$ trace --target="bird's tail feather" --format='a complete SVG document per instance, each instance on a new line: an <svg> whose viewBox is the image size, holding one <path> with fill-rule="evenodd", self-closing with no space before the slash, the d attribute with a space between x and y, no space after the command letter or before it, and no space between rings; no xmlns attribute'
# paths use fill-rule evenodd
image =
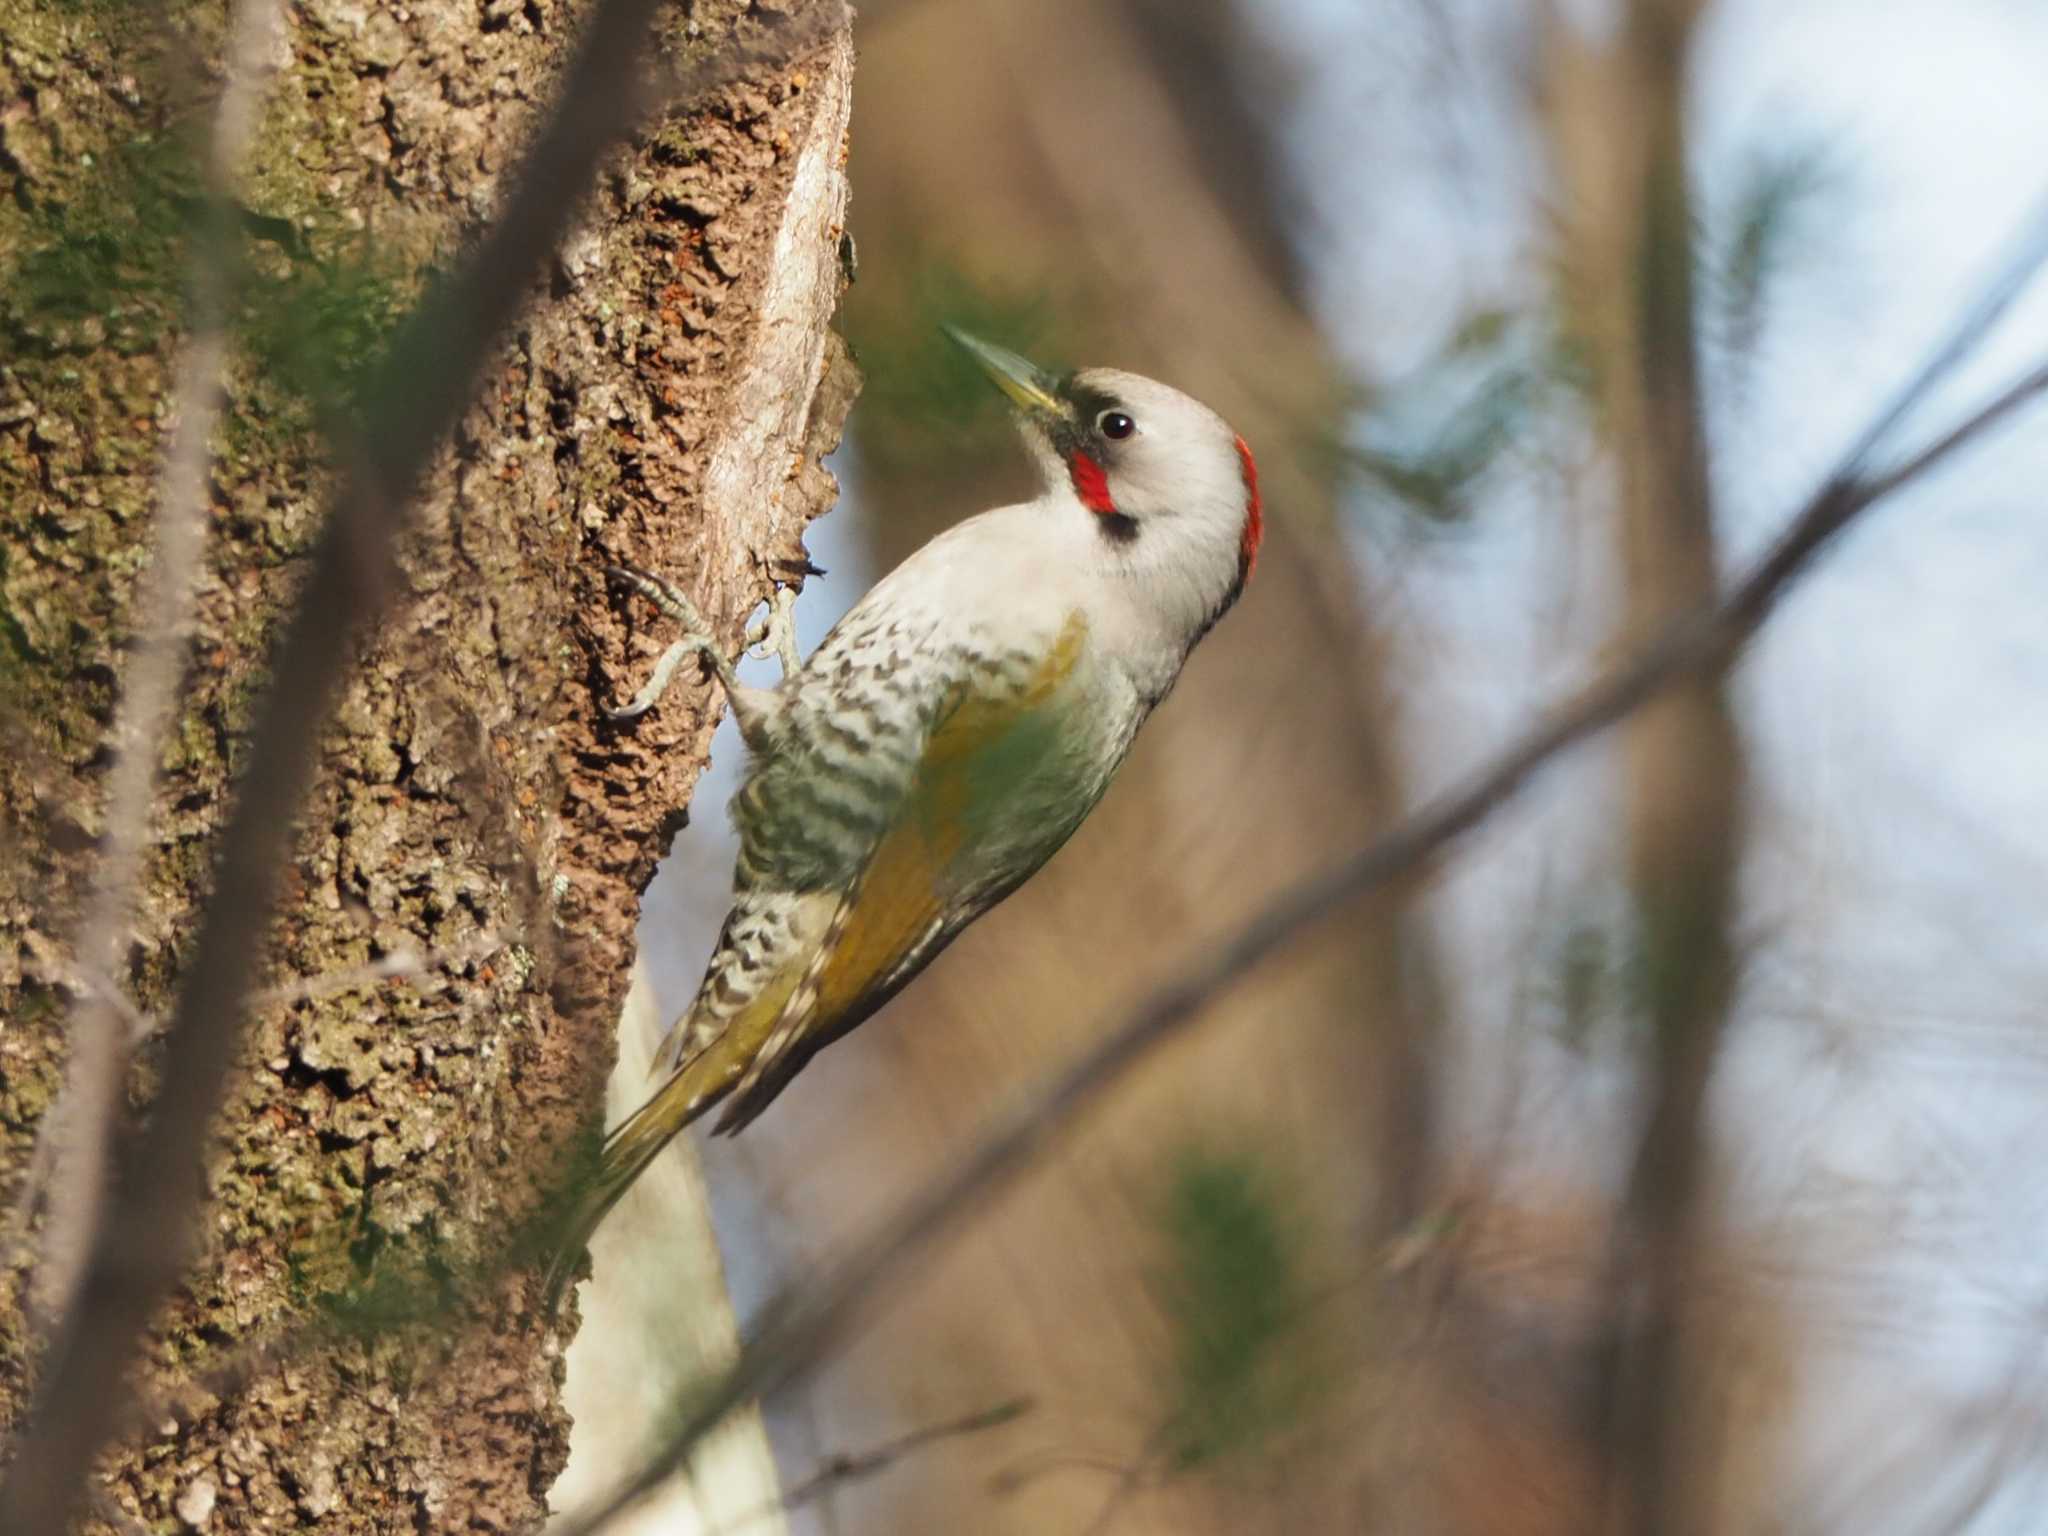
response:
<svg viewBox="0 0 2048 1536"><path fill-rule="evenodd" d="M618 1201L674 1137L726 1095L732 1075L714 1049L680 1071L606 1138L594 1172L576 1192L559 1228L547 1274L544 1310L552 1315L593 1232Z"/></svg>
<svg viewBox="0 0 2048 1536"><path fill-rule="evenodd" d="M781 1019L801 974L794 969L769 986L723 1028L711 1043L683 1064L654 1095L606 1138L594 1172L573 1194L565 1216L556 1228L546 1280L545 1309L551 1315L574 1273L580 1256L598 1225L667 1144L686 1127L733 1092L754 1057Z"/></svg>

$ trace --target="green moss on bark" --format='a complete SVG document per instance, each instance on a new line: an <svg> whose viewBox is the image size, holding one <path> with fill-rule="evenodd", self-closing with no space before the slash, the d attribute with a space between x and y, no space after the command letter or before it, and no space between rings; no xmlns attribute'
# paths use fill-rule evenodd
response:
<svg viewBox="0 0 2048 1536"><path fill-rule="evenodd" d="M707 607L734 630L759 598L760 573L822 505L813 471L747 529L707 528L695 501L700 462L780 214L784 153L808 103L774 82L728 93L678 127L694 153L642 152L599 195L575 262L489 366L453 450L429 473L399 614L363 645L332 725L266 960L275 979L329 975L402 951L455 953L427 976L272 1005L255 1018L212 1158L201 1264L161 1321L145 1374L179 1406L112 1462L113 1498L148 1524L170 1529L179 1493L203 1478L218 1489L210 1532L309 1526L343 1533L533 1523L564 1446L555 1354L515 1285L489 1282L489 1266L594 1112L652 834L686 797L709 738L708 713L681 703L630 737L597 724L589 690L629 664L628 633L604 604L604 561L662 564L687 546L705 562ZM0 550L0 676L23 749L1 761L0 1159L18 1170L58 1080L69 984L59 943L75 922L98 825L113 701L147 542L187 258L192 132L206 101L138 31L136 9L0 0L0 279ZM404 13L344 0L288 7L284 59L243 192L244 287L211 486L211 542L187 692L169 745L127 978L139 1007L166 1008L209 890L213 851L274 643L317 531L328 467L310 426L342 412L398 314L490 214L571 36L570 16L550 6L495 19L458 0L428 0ZM332 1330L332 1343L215 1393L203 1379L253 1345L310 1327ZM0 1423L13 1421L33 1381L18 1316L0 1317ZM217 68L222 8L180 15L184 44ZM715 38L742 6L699 4L696 22ZM151 1093L158 1041L137 1062L134 1107ZM690 328L663 317L687 299Z"/></svg>

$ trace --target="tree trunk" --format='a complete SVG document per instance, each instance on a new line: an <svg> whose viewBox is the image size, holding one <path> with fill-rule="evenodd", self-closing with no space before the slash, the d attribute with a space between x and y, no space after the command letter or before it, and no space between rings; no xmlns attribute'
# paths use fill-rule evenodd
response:
<svg viewBox="0 0 2048 1536"><path fill-rule="evenodd" d="M1596 1416L1609 1462L1609 1529L1651 1532L1711 1529L1716 1465L1741 1460L1732 1448L1761 1429L1721 1417L1732 1372L1711 1384L1705 1366L1729 1359L1739 1314L1700 1304L1701 1277L1712 1261L1713 1146L1707 1096L1733 996L1737 961L1732 937L1742 845L1743 752L1721 677L1705 675L1671 688L1621 727L1629 884L1641 1012L1649 1037L1646 1102L1622 1203ZM1699 609L1717 590L1717 551L1697 320L1695 228L1685 136L1687 67L1699 0L1635 0L1612 38L1595 45L1561 22L1549 28L1547 93L1553 141L1571 215L1565 237L1574 317L1589 345L1606 443L1616 467L1616 530L1624 588L1622 649L1641 647L1673 615Z"/></svg>
<svg viewBox="0 0 2048 1536"><path fill-rule="evenodd" d="M834 492L821 467L852 394L827 322L837 295L850 42L839 37L664 118L615 161L427 482L395 617L364 641L323 750L268 957L285 986L412 950L434 958L419 977L304 994L257 1010L210 1160L201 1260L156 1327L137 1386L148 1411L106 1467L106 1497L153 1527L354 1532L534 1526L564 1453L559 1336L534 1317L523 1279L499 1270L504 1244L597 1121L642 889L705 760L716 696L687 686L635 727L613 728L597 712L636 687L664 631L605 591L606 562L652 567L677 578L731 642ZM0 679L8 741L0 775L0 1115L12 1201L59 1079L79 975L67 950L94 864L112 713L149 526L184 275L185 146L208 96L179 61L218 57L220 13L176 11L172 45L148 32L153 13L0 2L0 348ZM576 31L566 6L417 0L404 10L313 0L288 12L280 67L242 188L251 270L212 473L212 540L187 693L169 747L124 986L145 1014L166 1007L193 931L271 641L295 594L329 477L317 445L314 385L346 386L390 318L491 214ZM36 1380L35 1341L23 1318L25 1252L13 1248L0 1323L0 1416L15 1427ZM689 58L718 49L752 6L701 2L665 42ZM143 1048L130 1087L130 1114L147 1114L160 1041ZM320 1322L342 1325L312 1348L284 1348Z"/></svg>

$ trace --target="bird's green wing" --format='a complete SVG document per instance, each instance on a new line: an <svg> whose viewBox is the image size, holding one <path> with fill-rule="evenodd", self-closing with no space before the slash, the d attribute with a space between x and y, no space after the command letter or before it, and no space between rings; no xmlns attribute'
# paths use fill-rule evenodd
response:
<svg viewBox="0 0 2048 1536"><path fill-rule="evenodd" d="M718 1124L719 1132L737 1131L757 1115L814 1052L864 1019L911 979L957 929L957 871L966 852L983 832L986 815L1005 801L1007 788L1038 770L1060 744L1055 698L1079 664L1087 634L1085 620L1076 613L1043 660L1018 683L998 691L966 688L935 725L903 804L839 907L803 979L790 996L774 1032L754 1057Z"/></svg>

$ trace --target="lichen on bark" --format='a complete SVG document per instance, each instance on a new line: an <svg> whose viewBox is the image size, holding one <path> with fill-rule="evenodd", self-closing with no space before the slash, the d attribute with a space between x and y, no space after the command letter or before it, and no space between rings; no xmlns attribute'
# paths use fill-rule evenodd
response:
<svg viewBox="0 0 2048 1536"><path fill-rule="evenodd" d="M480 1281L574 1143L591 1136L632 947L638 893L687 800L714 724L708 694L684 689L634 730L600 720L648 645L603 586L608 560L660 567L689 584L712 621L734 638L834 490L820 466L850 397L827 382L837 231L789 216L796 169L823 135L835 161L833 200L850 48L841 36L673 113L616 158L426 484L395 617L363 642L323 752L267 958L274 981L321 976L406 950L454 956L426 977L258 1009L211 1160L202 1259L154 1335L140 1385L171 1405L107 1463L109 1497L156 1528L359 1530L531 1526L563 1452L558 1353L514 1276ZM218 71L221 7L180 10L168 40L140 8L0 3L0 580L0 1020L0 1153L14 1186L58 1080L74 979L65 948L90 870L134 578L144 562L177 335L191 146ZM211 486L211 547L188 688L168 749L126 982L143 1010L164 1008L190 940L267 657L317 531L328 474L314 427L352 385L389 322L490 217L573 38L579 7L420 0L403 11L342 0L310 0L288 12L279 72L244 186L247 279ZM809 297L758 504L707 506L707 470L737 429L733 381L760 352L761 297L792 272ZM17 1266L0 1277L0 1421L17 1422L35 1375ZM715 51L750 8L697 3L663 43ZM338 1331L284 1364L260 1349L315 1322ZM145 1114L157 1042L137 1061L130 1110Z"/></svg>

